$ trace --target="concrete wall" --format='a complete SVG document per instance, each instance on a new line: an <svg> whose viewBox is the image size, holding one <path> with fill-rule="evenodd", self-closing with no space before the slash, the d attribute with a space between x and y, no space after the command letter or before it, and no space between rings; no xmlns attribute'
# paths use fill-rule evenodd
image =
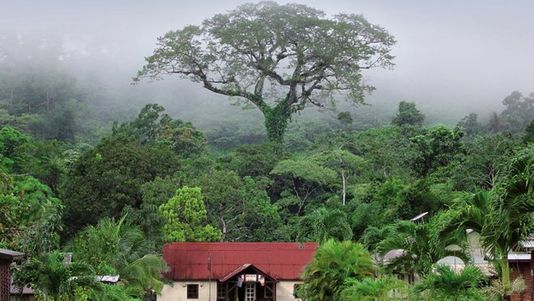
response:
<svg viewBox="0 0 534 301"><path fill-rule="evenodd" d="M158 301L187 301L191 300L202 301L206 301L210 300L209 289L211 285L211 301L217 301L217 281L207 282L198 282L192 281L190 282L174 282L173 285L165 285L161 293L157 298ZM295 284L299 284L302 282L290 281L277 282L276 293L276 301L299 301L301 300L294 297L294 288ZM199 299L187 299L187 284L199 284Z"/></svg>
<svg viewBox="0 0 534 301"><path fill-rule="evenodd" d="M165 285L160 295L156 297L158 301L184 301L188 300L205 301L212 300L210 301L216 301L217 287L217 282L213 281L211 283L207 282L197 281L193 281L189 282L174 282L172 286L170 285ZM187 284L199 284L199 299L187 299ZM210 285L211 287L211 300L210 298Z"/></svg>
<svg viewBox="0 0 534 301"><path fill-rule="evenodd" d="M294 290L295 284L300 284L303 282L293 281L282 281L277 283L276 292L276 301L292 301L301 300L294 297Z"/></svg>

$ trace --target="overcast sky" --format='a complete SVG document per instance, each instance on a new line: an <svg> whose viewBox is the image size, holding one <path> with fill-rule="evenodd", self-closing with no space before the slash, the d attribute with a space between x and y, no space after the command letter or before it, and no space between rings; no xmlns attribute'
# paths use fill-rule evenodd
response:
<svg viewBox="0 0 534 301"><path fill-rule="evenodd" d="M365 76L378 88L369 101L391 101L410 100L426 106L439 104L438 108L447 108L449 104L469 108L481 103L493 108L514 89L527 93L534 91L534 0L435 0L416 1L412 0L346 0L317 1L297 1L333 14L340 12L362 14L370 21L384 27L394 35L398 41L393 52L396 57L394 70L373 70ZM135 69L143 64L143 58L152 52L156 37L172 29L178 29L188 24L197 24L214 14L231 10L241 3L254 1L232 1L110 0L0 0L0 28L25 33L29 32L54 33L75 41L71 47L88 49L86 54L89 60L95 58L100 54L90 47L93 42L107 46L98 48L116 65L108 65L110 69L125 67Z"/></svg>

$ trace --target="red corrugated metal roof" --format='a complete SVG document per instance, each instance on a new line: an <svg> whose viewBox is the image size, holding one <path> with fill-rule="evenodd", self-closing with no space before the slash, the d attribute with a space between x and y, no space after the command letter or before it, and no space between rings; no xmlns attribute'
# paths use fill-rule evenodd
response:
<svg viewBox="0 0 534 301"><path fill-rule="evenodd" d="M224 277L244 264L252 264L272 277L279 280L298 280L305 266L312 260L318 245L314 243L272 243L268 242L252 243L243 242L235 243L206 243L180 242L167 244L163 247L163 257L169 267L167 277L175 281L184 280L194 280L219 279ZM211 257L211 276L209 269Z"/></svg>

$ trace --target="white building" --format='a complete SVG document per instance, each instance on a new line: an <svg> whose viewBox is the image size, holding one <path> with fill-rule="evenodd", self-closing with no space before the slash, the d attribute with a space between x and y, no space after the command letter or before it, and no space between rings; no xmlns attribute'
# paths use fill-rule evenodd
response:
<svg viewBox="0 0 534 301"><path fill-rule="evenodd" d="M306 265L311 262L317 247L316 243L273 243L264 242L260 243L173 243L165 245L163 251L163 257L169 267L166 277L172 281L172 285L166 285L157 301L182 301L191 300L214 301L293 301L300 300L296 295L296 289L301 282L300 276Z"/></svg>

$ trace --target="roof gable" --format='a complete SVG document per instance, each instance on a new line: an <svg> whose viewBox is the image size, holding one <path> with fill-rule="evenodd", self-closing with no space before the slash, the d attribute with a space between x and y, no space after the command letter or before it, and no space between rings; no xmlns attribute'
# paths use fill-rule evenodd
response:
<svg viewBox="0 0 534 301"><path fill-rule="evenodd" d="M244 264L222 278L217 280L221 282L225 282L229 280L233 277L236 276L241 273L246 272L251 272L255 274L260 274L265 276L269 278L274 281L276 281L276 279L271 276L260 269L251 264Z"/></svg>

